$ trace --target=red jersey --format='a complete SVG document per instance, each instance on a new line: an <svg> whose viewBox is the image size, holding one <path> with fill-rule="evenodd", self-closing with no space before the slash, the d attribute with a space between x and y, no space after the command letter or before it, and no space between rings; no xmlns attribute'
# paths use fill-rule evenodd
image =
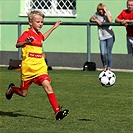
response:
<svg viewBox="0 0 133 133"><path fill-rule="evenodd" d="M127 10L123 10L118 16L117 18L121 20L123 19L128 20L133 20L133 11L131 12L130 12ZM128 26L126 28L128 38L129 37L133 37L133 26Z"/></svg>
<svg viewBox="0 0 133 133"><path fill-rule="evenodd" d="M27 37L32 36L34 39L34 41L29 44L25 44L24 48L23 46L22 49L22 67L21 65L22 69L22 80L24 81L35 78L41 75L46 74L47 74L47 66L44 60L44 58L42 54L42 42L44 41L44 37L40 31L38 34L37 34L30 29L29 29L23 33L18 39L18 42L23 42L25 41Z"/></svg>

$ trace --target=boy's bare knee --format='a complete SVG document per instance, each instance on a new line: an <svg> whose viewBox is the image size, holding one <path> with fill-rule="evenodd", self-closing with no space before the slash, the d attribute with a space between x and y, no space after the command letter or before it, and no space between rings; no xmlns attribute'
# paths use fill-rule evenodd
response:
<svg viewBox="0 0 133 133"><path fill-rule="evenodd" d="M26 97L26 96L28 92L26 91L22 91L21 94L22 97Z"/></svg>
<svg viewBox="0 0 133 133"><path fill-rule="evenodd" d="M27 94L22 94L22 97L26 97Z"/></svg>

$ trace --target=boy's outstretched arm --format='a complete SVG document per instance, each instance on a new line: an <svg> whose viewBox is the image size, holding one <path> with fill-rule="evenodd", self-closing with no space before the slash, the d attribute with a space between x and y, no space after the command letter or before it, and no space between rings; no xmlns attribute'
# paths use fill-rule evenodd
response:
<svg viewBox="0 0 133 133"><path fill-rule="evenodd" d="M53 30L57 28L62 22L61 21L57 21L53 26L53 27L49 29L46 33L43 34L44 38L44 40L46 40L50 34L51 34Z"/></svg>

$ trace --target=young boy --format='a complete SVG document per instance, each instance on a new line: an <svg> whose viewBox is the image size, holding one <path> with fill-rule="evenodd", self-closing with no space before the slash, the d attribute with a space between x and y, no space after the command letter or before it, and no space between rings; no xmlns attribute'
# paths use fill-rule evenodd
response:
<svg viewBox="0 0 133 133"><path fill-rule="evenodd" d="M12 96L14 93L20 96L24 97L27 95L28 91L28 89L32 83L33 82L38 85L41 85L44 89L47 94L48 99L51 104L56 115L56 120L60 120L64 118L69 112L69 110L67 109L61 111L61 107L59 106L55 95L50 84L50 77L48 76L47 67L46 62L45 64L44 58L42 54L42 42L48 38L48 37L52 32L55 29L61 24L61 21L57 21L53 27L49 29L46 33L42 34L39 30L42 28L43 24L44 17L45 17L43 13L37 10L32 10L34 11L29 12L28 17L30 28L26 31L19 37L17 42L16 45L17 48L22 48L22 56L21 75L21 83L20 87L16 87L13 83L9 84L8 90L6 92L6 97L9 101L12 97Z"/></svg>

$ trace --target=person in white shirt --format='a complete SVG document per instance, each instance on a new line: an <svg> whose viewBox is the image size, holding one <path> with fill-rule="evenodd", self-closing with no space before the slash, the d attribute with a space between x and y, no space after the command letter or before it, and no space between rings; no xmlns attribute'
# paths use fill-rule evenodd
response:
<svg viewBox="0 0 133 133"><path fill-rule="evenodd" d="M112 19L110 11L109 12L107 8L103 3L99 3L101 4L98 4L97 8L97 12L95 12L95 13L90 19L91 22L96 22L98 25L98 32L100 47L101 60L103 65L103 69L104 71L109 70L111 70L112 66L112 51L113 45L115 40L114 33L111 26L105 26L104 27L103 22L112 22Z"/></svg>

